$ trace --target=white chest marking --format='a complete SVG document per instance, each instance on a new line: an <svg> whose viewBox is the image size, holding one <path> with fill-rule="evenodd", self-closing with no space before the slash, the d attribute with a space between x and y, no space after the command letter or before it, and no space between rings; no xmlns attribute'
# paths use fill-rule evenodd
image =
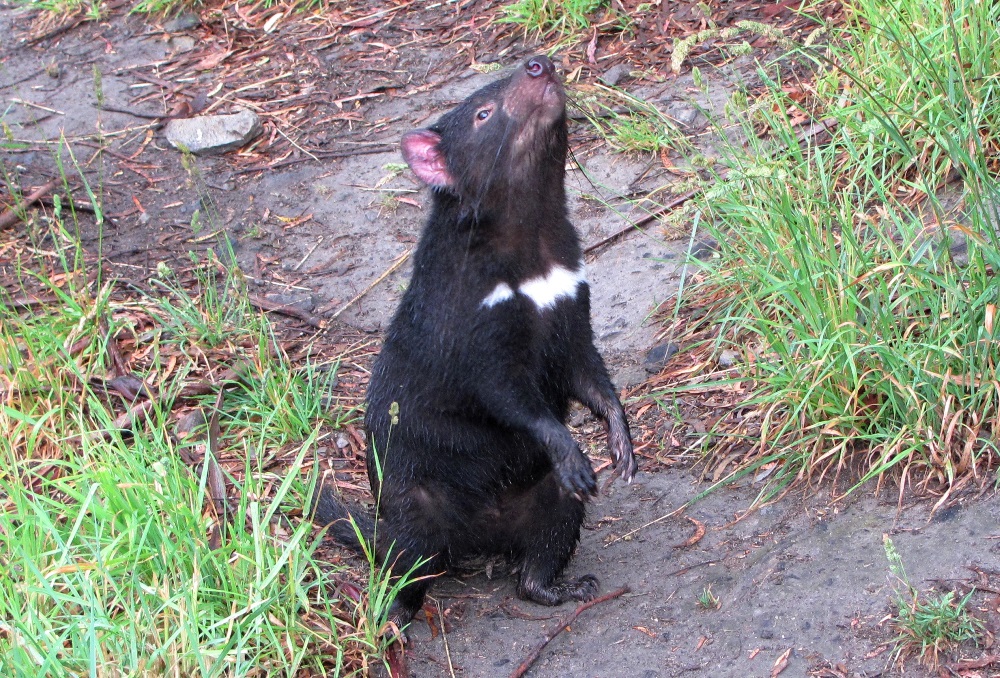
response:
<svg viewBox="0 0 1000 678"><path fill-rule="evenodd" d="M490 294L485 297L481 303L483 306L492 307L513 297L514 296L514 292L510 286L501 282L494 289Z"/></svg>
<svg viewBox="0 0 1000 678"><path fill-rule="evenodd" d="M517 292L529 298L535 305L539 311L554 307L557 301L564 297L575 298L579 284L586 282L584 267L582 261L576 270L570 270L561 266L555 265L543 276L538 276L524 281L517 287ZM492 307L514 297L515 291L506 283L499 283L490 294L485 297L480 304L486 307Z"/></svg>

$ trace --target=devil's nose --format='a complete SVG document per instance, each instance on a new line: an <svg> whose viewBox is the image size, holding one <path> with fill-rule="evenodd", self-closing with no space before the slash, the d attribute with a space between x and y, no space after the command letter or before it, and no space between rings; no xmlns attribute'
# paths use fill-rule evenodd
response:
<svg viewBox="0 0 1000 678"><path fill-rule="evenodd" d="M525 63L525 68L529 76L536 78L546 75L550 76L554 74L555 68L548 56L540 55L531 58Z"/></svg>

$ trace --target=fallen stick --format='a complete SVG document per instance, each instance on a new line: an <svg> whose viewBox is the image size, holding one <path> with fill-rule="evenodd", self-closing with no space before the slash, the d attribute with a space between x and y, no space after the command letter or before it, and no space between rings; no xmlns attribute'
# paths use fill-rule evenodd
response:
<svg viewBox="0 0 1000 678"><path fill-rule="evenodd" d="M956 663L948 665L947 668L953 671L987 668L995 664L1000 664L1000 655L986 655L980 659L972 660L961 660Z"/></svg>
<svg viewBox="0 0 1000 678"><path fill-rule="evenodd" d="M669 202L638 220L634 222L630 221L627 226L600 241L585 248L584 255L590 254L596 250L608 245L627 234L644 226L661 217L675 208L683 204L702 192L702 189L696 189L682 195Z"/></svg>
<svg viewBox="0 0 1000 678"><path fill-rule="evenodd" d="M4 301L12 310L29 310L37 307L55 303L59 300L54 296L41 298L23 296Z"/></svg>
<svg viewBox="0 0 1000 678"><path fill-rule="evenodd" d="M565 616L557 625L535 649L518 667L509 678L522 678L537 660L546 646L558 635L572 624L582 612L596 605L620 597L631 590L626 586L582 604L573 612Z"/></svg>
<svg viewBox="0 0 1000 678"><path fill-rule="evenodd" d="M321 320L309 313L291 305L277 303L264 299L250 295L248 298L251 305L261 310L281 314L295 318L313 327L322 329L324 325Z"/></svg>
<svg viewBox="0 0 1000 678"><path fill-rule="evenodd" d="M18 211L26 208L32 204L38 201L58 185L59 179L52 179L41 187L26 197L20 204L16 204L0 215L0 229L6 228L15 224L22 218Z"/></svg>
<svg viewBox="0 0 1000 678"><path fill-rule="evenodd" d="M304 162L352 157L362 155L386 153L393 151L396 147L387 143L376 147L368 148L361 148L344 151L333 151L326 153L315 154L315 158L307 156L282 160L271 164L260 164L234 170L230 173L234 176L260 171L273 170Z"/></svg>
<svg viewBox="0 0 1000 678"><path fill-rule="evenodd" d="M145 400L132 406L125 412L117 417L112 424L111 428L99 430L90 433L85 437L91 441L111 440L115 431L134 433L134 428L139 418L149 413L154 405L154 400Z"/></svg>
<svg viewBox="0 0 1000 678"><path fill-rule="evenodd" d="M215 393L217 389L229 387L243 381L244 377L252 368L250 364L240 361L232 367L226 369L213 381L204 380L184 384L177 393L177 398L188 398Z"/></svg>
<svg viewBox="0 0 1000 678"><path fill-rule="evenodd" d="M372 290L377 285L402 265L410 255L412 251L412 248L402 255L384 272L357 295L346 303L331 316L332 319L336 319L342 313Z"/></svg>
<svg viewBox="0 0 1000 678"><path fill-rule="evenodd" d="M31 39L26 42L27 46L32 46L49 39L57 37L75 28L85 22L91 20L91 17L85 16L66 22L55 28Z"/></svg>
<svg viewBox="0 0 1000 678"><path fill-rule="evenodd" d="M696 568L708 565L713 565L722 562L722 559L715 559L713 560L709 560L682 567L671 572L663 577L675 576L678 576Z"/></svg>
<svg viewBox="0 0 1000 678"><path fill-rule="evenodd" d="M608 542L604 546L605 549L615 543L629 538L640 531L648 527L679 514L683 512L689 505L690 502L684 504L679 508L665 515L659 517L623 535L617 537Z"/></svg>
<svg viewBox="0 0 1000 678"><path fill-rule="evenodd" d="M115 337L111 334L110 329L105 316L101 315L98 321L98 326L104 338L108 355L115 377L121 377L131 373L128 364Z"/></svg>

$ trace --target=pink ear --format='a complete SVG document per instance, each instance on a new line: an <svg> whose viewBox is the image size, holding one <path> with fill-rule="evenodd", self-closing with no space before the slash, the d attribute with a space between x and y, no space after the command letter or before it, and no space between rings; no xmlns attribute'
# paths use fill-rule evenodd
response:
<svg viewBox="0 0 1000 678"><path fill-rule="evenodd" d="M440 136L431 130L416 130L403 135L401 142L401 148L404 158L417 177L427 184L433 187L451 186L454 181L448 172L444 158L438 147Z"/></svg>

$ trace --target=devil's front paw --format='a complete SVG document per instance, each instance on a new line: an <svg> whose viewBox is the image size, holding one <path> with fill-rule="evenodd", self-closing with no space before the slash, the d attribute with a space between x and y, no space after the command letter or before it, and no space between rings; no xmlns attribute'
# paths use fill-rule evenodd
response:
<svg viewBox="0 0 1000 678"><path fill-rule="evenodd" d="M574 449L561 457L556 467L556 474L563 489L579 499L584 500L596 494L597 488L596 475L589 460L574 444Z"/></svg>
<svg viewBox="0 0 1000 678"><path fill-rule="evenodd" d="M614 467L626 483L631 483L637 470L637 465L630 436L627 428L623 425L617 429L612 428L609 433L608 441L613 460Z"/></svg>

